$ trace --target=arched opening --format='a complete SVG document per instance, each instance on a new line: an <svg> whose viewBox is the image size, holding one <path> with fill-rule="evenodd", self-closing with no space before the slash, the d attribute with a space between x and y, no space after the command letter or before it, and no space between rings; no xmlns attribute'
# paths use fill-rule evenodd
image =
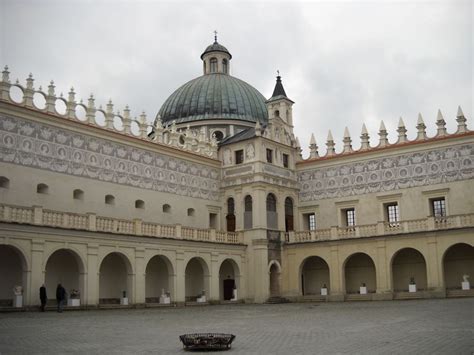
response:
<svg viewBox="0 0 474 355"><path fill-rule="evenodd" d="M280 115L279 110L275 110L274 113L275 117L279 117Z"/></svg>
<svg viewBox="0 0 474 355"><path fill-rule="evenodd" d="M280 294L280 273L281 271L278 263L273 261L271 264L269 272L270 285L270 296L273 297L278 297Z"/></svg>
<svg viewBox="0 0 474 355"><path fill-rule="evenodd" d="M210 73L217 73L217 62L218 64L217 58L214 58L214 57L210 59Z"/></svg>
<svg viewBox="0 0 474 355"><path fill-rule="evenodd" d="M228 63L227 59L223 59L222 62L223 69L223 73L227 74L228 72Z"/></svg>
<svg viewBox="0 0 474 355"><path fill-rule="evenodd" d="M0 307L10 307L14 305L14 290L17 286L21 286L23 289L23 295L27 294L26 290L27 284L27 267L25 259L22 253L17 249L8 245L0 245ZM24 298L22 303L25 303Z"/></svg>
<svg viewBox="0 0 474 355"><path fill-rule="evenodd" d="M427 286L427 278L426 263L424 257L418 250L411 248L405 248L398 251L394 256L392 260L392 288L394 292L407 292L409 289L409 284L416 284L416 290L426 290Z"/></svg>
<svg viewBox="0 0 474 355"><path fill-rule="evenodd" d="M345 289L347 294L356 294L360 292L360 287L365 285L368 293L375 292L376 290L376 274L375 265L371 257L364 253L356 253L347 258L344 266L345 284Z"/></svg>
<svg viewBox="0 0 474 355"><path fill-rule="evenodd" d="M252 196L248 195L246 195L244 201L244 227L245 229L249 229L253 228L253 203Z"/></svg>
<svg viewBox="0 0 474 355"><path fill-rule="evenodd" d="M276 198L274 194L270 193L267 196L266 202L267 222L267 228L272 229L277 229L278 227L278 220L276 206Z"/></svg>
<svg viewBox="0 0 474 355"><path fill-rule="evenodd" d="M471 289L473 288L474 280L474 247L464 243L460 243L452 246L445 252L443 260L444 280L446 289L450 290L457 289L461 289L464 279L464 275L469 275L471 279L466 278Z"/></svg>
<svg viewBox="0 0 474 355"><path fill-rule="evenodd" d="M106 195L105 198L105 204L112 205L116 204L115 203L115 197L112 195Z"/></svg>
<svg viewBox="0 0 474 355"><path fill-rule="evenodd" d="M80 189L75 189L73 192L73 199L77 200L81 200L81 202L84 198L84 192Z"/></svg>
<svg viewBox="0 0 474 355"><path fill-rule="evenodd" d="M7 178L3 176L0 176L0 188L3 188L8 189L10 184L10 180Z"/></svg>
<svg viewBox="0 0 474 355"><path fill-rule="evenodd" d="M223 141L221 140L225 137L224 136L223 132L222 132L218 130L217 130L213 132L213 134L215 138L218 142Z"/></svg>
<svg viewBox="0 0 474 355"><path fill-rule="evenodd" d="M135 208L140 209L145 209L145 202L142 200L136 200L135 203Z"/></svg>
<svg viewBox="0 0 474 355"><path fill-rule="evenodd" d="M55 303L56 288L59 283L64 287L69 297L73 294L73 290L79 291L77 298L82 299L84 288L84 273L83 264L78 255L74 252L68 249L59 249L52 254L47 260L45 270L45 283L48 299L53 303Z"/></svg>
<svg viewBox="0 0 474 355"><path fill-rule="evenodd" d="M131 298L131 296L133 278L131 264L124 254L112 252L104 258L100 266L99 289L99 304L119 304L121 298Z"/></svg>
<svg viewBox="0 0 474 355"><path fill-rule="evenodd" d="M49 192L49 188L48 185L44 184L45 183L41 183L37 185L37 193L42 194L46 194Z"/></svg>
<svg viewBox="0 0 474 355"><path fill-rule="evenodd" d="M302 295L321 295L321 289L323 288L330 289L329 267L325 260L320 257L316 256L311 256L304 260L302 264L301 271L301 287Z"/></svg>
<svg viewBox="0 0 474 355"><path fill-rule="evenodd" d="M169 259L164 256L156 255L148 262L146 269L145 294L146 303L160 303L160 297L169 293L170 298L174 297L173 283L172 281L173 269Z"/></svg>
<svg viewBox="0 0 474 355"><path fill-rule="evenodd" d="M227 208L226 223L227 231L231 232L235 232L236 228L235 208L234 198L228 198L227 203Z"/></svg>
<svg viewBox="0 0 474 355"><path fill-rule="evenodd" d="M295 230L294 229L294 225L293 208L293 200L289 197L288 196L285 200L285 228L286 232Z"/></svg>
<svg viewBox="0 0 474 355"><path fill-rule="evenodd" d="M240 275L239 268L237 264L234 260L230 259L225 259L222 263L219 270L219 279L220 295L220 299L225 301L234 300L238 300L238 291L240 288Z"/></svg>
<svg viewBox="0 0 474 355"><path fill-rule="evenodd" d="M209 296L209 271L206 263L203 259L198 257L194 257L187 263L185 271L185 300L189 302L194 302L204 295L208 298Z"/></svg>

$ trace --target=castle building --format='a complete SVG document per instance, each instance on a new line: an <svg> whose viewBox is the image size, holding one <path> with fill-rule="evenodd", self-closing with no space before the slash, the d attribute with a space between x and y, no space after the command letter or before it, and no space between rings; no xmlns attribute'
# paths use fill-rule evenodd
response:
<svg viewBox="0 0 474 355"><path fill-rule="evenodd" d="M144 115L132 119L129 108L117 113L112 102L98 108L92 95L85 103L77 101L73 88L65 97L57 95L53 81L44 92L29 75L25 85L12 82L6 66L0 85L0 307L29 307L39 305L38 289L45 283L50 300L54 298L57 283L61 283L72 296L70 307L153 306L165 304L204 304L218 302L248 302L376 300L463 296L474 296L468 276L474 275L474 133L468 129L461 107L456 115L457 131L448 134L441 111L436 119L437 135L428 138L423 118L419 115L415 140L407 140L407 129L400 118L397 143L389 143L383 121L376 142L362 126L360 150L352 149L352 139L346 129L341 153L337 151L330 131L323 155L312 136L309 158L304 160L292 127L304 118L293 117L291 101L278 74L273 93L268 99L249 84L231 75L231 53L216 40L202 53L203 74L178 88L163 104L151 126Z"/></svg>

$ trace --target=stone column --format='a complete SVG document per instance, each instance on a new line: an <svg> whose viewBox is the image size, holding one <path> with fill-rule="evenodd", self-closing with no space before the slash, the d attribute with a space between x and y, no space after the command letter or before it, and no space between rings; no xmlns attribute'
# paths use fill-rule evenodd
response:
<svg viewBox="0 0 474 355"><path fill-rule="evenodd" d="M253 202L253 228L266 228L267 226L266 198L265 188L259 185L255 190L253 194L254 199Z"/></svg>
<svg viewBox="0 0 474 355"><path fill-rule="evenodd" d="M376 242L377 253L376 258L376 294L372 296L374 300L383 300L392 299L393 296L390 285L390 266L388 265L389 261L387 260L386 253L386 244L384 240L380 240Z"/></svg>
<svg viewBox="0 0 474 355"><path fill-rule="evenodd" d="M144 308L146 302L145 298L146 278L146 267L144 258L145 256L145 248L135 248L135 277L134 290L133 294L135 295L134 303L139 306L143 306Z"/></svg>
<svg viewBox="0 0 474 355"><path fill-rule="evenodd" d="M268 243L266 239L253 239L251 249L251 255L253 267L250 271L253 276L254 298L254 302L259 303L263 303L268 299L269 295L269 282L268 259Z"/></svg>
<svg viewBox="0 0 474 355"><path fill-rule="evenodd" d="M235 209L236 227L236 231L242 230L243 228L244 204L242 193L242 188L241 190L240 188L235 190L235 199L234 203Z"/></svg>
<svg viewBox="0 0 474 355"><path fill-rule="evenodd" d="M446 293L442 283L439 271L440 267L439 268L440 260L438 259L437 240L434 235L429 235L427 239L427 258L426 262L427 272L427 287L434 297L445 297Z"/></svg>
<svg viewBox="0 0 474 355"><path fill-rule="evenodd" d="M219 253L215 252L211 252L211 263L209 273L210 271L209 293L210 291L209 297L209 301L219 302L220 300L220 296L219 273Z"/></svg>
<svg viewBox="0 0 474 355"><path fill-rule="evenodd" d="M281 192L279 192L277 196L277 215L278 221L277 225L279 230L281 231L285 231L285 202L286 196Z"/></svg>
<svg viewBox="0 0 474 355"><path fill-rule="evenodd" d="M342 270L342 266L339 260L338 246L331 246L330 253L330 293L328 297L329 301L343 301L345 292L344 287L344 282Z"/></svg>
<svg viewBox="0 0 474 355"><path fill-rule="evenodd" d="M39 289L45 281L45 265L43 265L44 249L44 240L33 240L31 246L31 286L28 291L29 295L29 305L40 305L39 295ZM50 296L51 299L55 297Z"/></svg>
<svg viewBox="0 0 474 355"><path fill-rule="evenodd" d="M174 301L179 305L183 305L185 301L185 272L184 255L184 251L176 251L176 276L174 279L175 284L174 286L175 294Z"/></svg>
<svg viewBox="0 0 474 355"><path fill-rule="evenodd" d="M98 244L89 244L87 251L87 270L88 274L87 281L87 289L84 301L87 306L97 307L99 304L99 294L100 286L99 282L100 272L100 265L98 265Z"/></svg>
<svg viewBox="0 0 474 355"><path fill-rule="evenodd" d="M301 296L300 287L300 283L301 277L299 274L299 265L297 265L296 254L293 252L288 252L286 260L282 260L282 264L286 264L287 267L282 267L282 282L281 286L283 295L294 298ZM282 258L284 258L284 253L282 253Z"/></svg>

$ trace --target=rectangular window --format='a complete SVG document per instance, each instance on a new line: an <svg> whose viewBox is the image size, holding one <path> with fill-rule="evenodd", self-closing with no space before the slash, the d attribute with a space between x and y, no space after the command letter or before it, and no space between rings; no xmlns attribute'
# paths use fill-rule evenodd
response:
<svg viewBox="0 0 474 355"><path fill-rule="evenodd" d="M314 230L316 229L316 221L315 214L313 213L307 215L308 220L308 224L309 230L313 231Z"/></svg>
<svg viewBox="0 0 474 355"><path fill-rule="evenodd" d="M347 227L351 227L355 226L355 209L353 208L349 209L347 209L343 212L345 212L345 219L346 225Z"/></svg>
<svg viewBox="0 0 474 355"><path fill-rule="evenodd" d="M268 163L273 163L273 151L271 149L267 149L266 152L266 158Z"/></svg>
<svg viewBox="0 0 474 355"><path fill-rule="evenodd" d="M239 150L235 151L235 160L236 164L242 164L244 159L244 151L242 150Z"/></svg>
<svg viewBox="0 0 474 355"><path fill-rule="evenodd" d="M442 217L446 216L446 209L445 198L435 198L437 199L432 199L431 202L432 213L434 217Z"/></svg>
<svg viewBox="0 0 474 355"><path fill-rule="evenodd" d="M392 204L387 204L386 207L387 219L390 224L398 224L399 220L399 208L397 203L390 203Z"/></svg>
<svg viewBox="0 0 474 355"><path fill-rule="evenodd" d="M209 228L214 229L218 228L217 227L217 214L215 213L210 213L209 216Z"/></svg>
<svg viewBox="0 0 474 355"><path fill-rule="evenodd" d="M283 166L286 168L290 167L289 166L289 158L288 154L283 154Z"/></svg>

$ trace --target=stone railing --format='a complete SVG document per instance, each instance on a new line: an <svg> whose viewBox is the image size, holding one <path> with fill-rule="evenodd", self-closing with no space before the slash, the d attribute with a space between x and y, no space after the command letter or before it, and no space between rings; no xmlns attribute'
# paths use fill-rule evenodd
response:
<svg viewBox="0 0 474 355"><path fill-rule="evenodd" d="M134 236L141 236L161 238L167 238L233 244L243 244L243 234L236 232L232 232L218 231L214 229L202 229L178 225L170 225L145 222L140 219L135 219L131 220L99 216L93 213L81 214L43 209L41 206L25 207L6 205L0 205L0 221L3 222L25 224L72 229L93 231Z"/></svg>
<svg viewBox="0 0 474 355"><path fill-rule="evenodd" d="M463 215L458 215L442 217L428 217L424 219L401 221L397 223L380 222L376 224L362 225L351 227L332 227L328 229L318 229L311 231L299 231L289 232L285 234L285 239L287 243L295 243L321 241L350 239L409 233L427 231L469 227L474 227L474 214L467 214Z"/></svg>

